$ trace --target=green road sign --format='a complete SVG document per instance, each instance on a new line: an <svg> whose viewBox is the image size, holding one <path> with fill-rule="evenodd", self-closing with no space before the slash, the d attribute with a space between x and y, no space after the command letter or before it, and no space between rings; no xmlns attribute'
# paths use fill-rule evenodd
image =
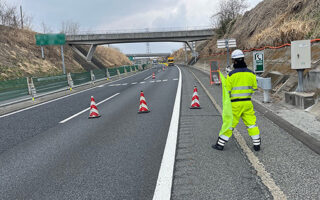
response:
<svg viewBox="0 0 320 200"><path fill-rule="evenodd" d="M264 51L254 51L253 54L253 62L254 72L257 73L263 73L264 71Z"/></svg>
<svg viewBox="0 0 320 200"><path fill-rule="evenodd" d="M36 41L36 45L42 46L49 45L64 45L66 40L65 38L65 34L37 34L35 35Z"/></svg>

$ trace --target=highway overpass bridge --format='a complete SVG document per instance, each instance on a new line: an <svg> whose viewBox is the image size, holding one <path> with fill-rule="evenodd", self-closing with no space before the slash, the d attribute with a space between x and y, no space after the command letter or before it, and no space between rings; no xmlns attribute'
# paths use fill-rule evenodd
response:
<svg viewBox="0 0 320 200"><path fill-rule="evenodd" d="M201 30L193 30L173 31L147 32L120 33L98 34L92 34L70 35L66 35L66 43L70 45L76 53L77 53L88 61L90 62L93 56L95 50L98 45L112 44L121 43L130 43L153 42L183 42L187 44L190 49L194 52L194 51L190 42L206 40L210 39L214 34L213 29L205 29ZM75 45L89 45L91 46L87 54L88 55L84 55Z"/></svg>

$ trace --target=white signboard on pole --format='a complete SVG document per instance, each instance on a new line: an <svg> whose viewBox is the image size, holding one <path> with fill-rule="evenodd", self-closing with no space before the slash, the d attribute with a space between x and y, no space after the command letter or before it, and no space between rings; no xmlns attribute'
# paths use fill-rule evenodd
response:
<svg viewBox="0 0 320 200"><path fill-rule="evenodd" d="M222 40L218 40L217 43L218 48L235 48L236 46L236 39L220 39Z"/></svg>

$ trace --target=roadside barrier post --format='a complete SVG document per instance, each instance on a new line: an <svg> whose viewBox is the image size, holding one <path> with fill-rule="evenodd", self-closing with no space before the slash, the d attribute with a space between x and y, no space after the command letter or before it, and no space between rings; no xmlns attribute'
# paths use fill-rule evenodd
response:
<svg viewBox="0 0 320 200"><path fill-rule="evenodd" d="M31 95L33 102L35 99L34 98L36 94L36 89L34 85L33 80L33 79L29 77L27 78L28 88L29 94Z"/></svg>
<svg viewBox="0 0 320 200"><path fill-rule="evenodd" d="M93 70L90 70L91 80L92 84L94 84L95 78L95 74L94 76Z"/></svg>
<svg viewBox="0 0 320 200"><path fill-rule="evenodd" d="M120 78L120 72L118 68L115 70L117 70L117 74Z"/></svg>
<svg viewBox="0 0 320 200"><path fill-rule="evenodd" d="M74 86L74 83L71 76L71 75L70 71L68 74L67 72L67 79L70 91L71 91Z"/></svg>
<svg viewBox="0 0 320 200"><path fill-rule="evenodd" d="M106 77L108 81L110 78L110 74L108 68L106 68Z"/></svg>
<svg viewBox="0 0 320 200"><path fill-rule="evenodd" d="M124 67L124 72L126 76L128 72L127 71L126 67Z"/></svg>

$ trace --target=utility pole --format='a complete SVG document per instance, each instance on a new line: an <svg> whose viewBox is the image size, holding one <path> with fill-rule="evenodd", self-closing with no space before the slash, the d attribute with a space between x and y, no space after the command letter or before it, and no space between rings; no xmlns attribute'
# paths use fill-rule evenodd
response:
<svg viewBox="0 0 320 200"><path fill-rule="evenodd" d="M20 9L21 21L21 29L23 29L24 28L23 23L23 18L22 5L20 5Z"/></svg>

